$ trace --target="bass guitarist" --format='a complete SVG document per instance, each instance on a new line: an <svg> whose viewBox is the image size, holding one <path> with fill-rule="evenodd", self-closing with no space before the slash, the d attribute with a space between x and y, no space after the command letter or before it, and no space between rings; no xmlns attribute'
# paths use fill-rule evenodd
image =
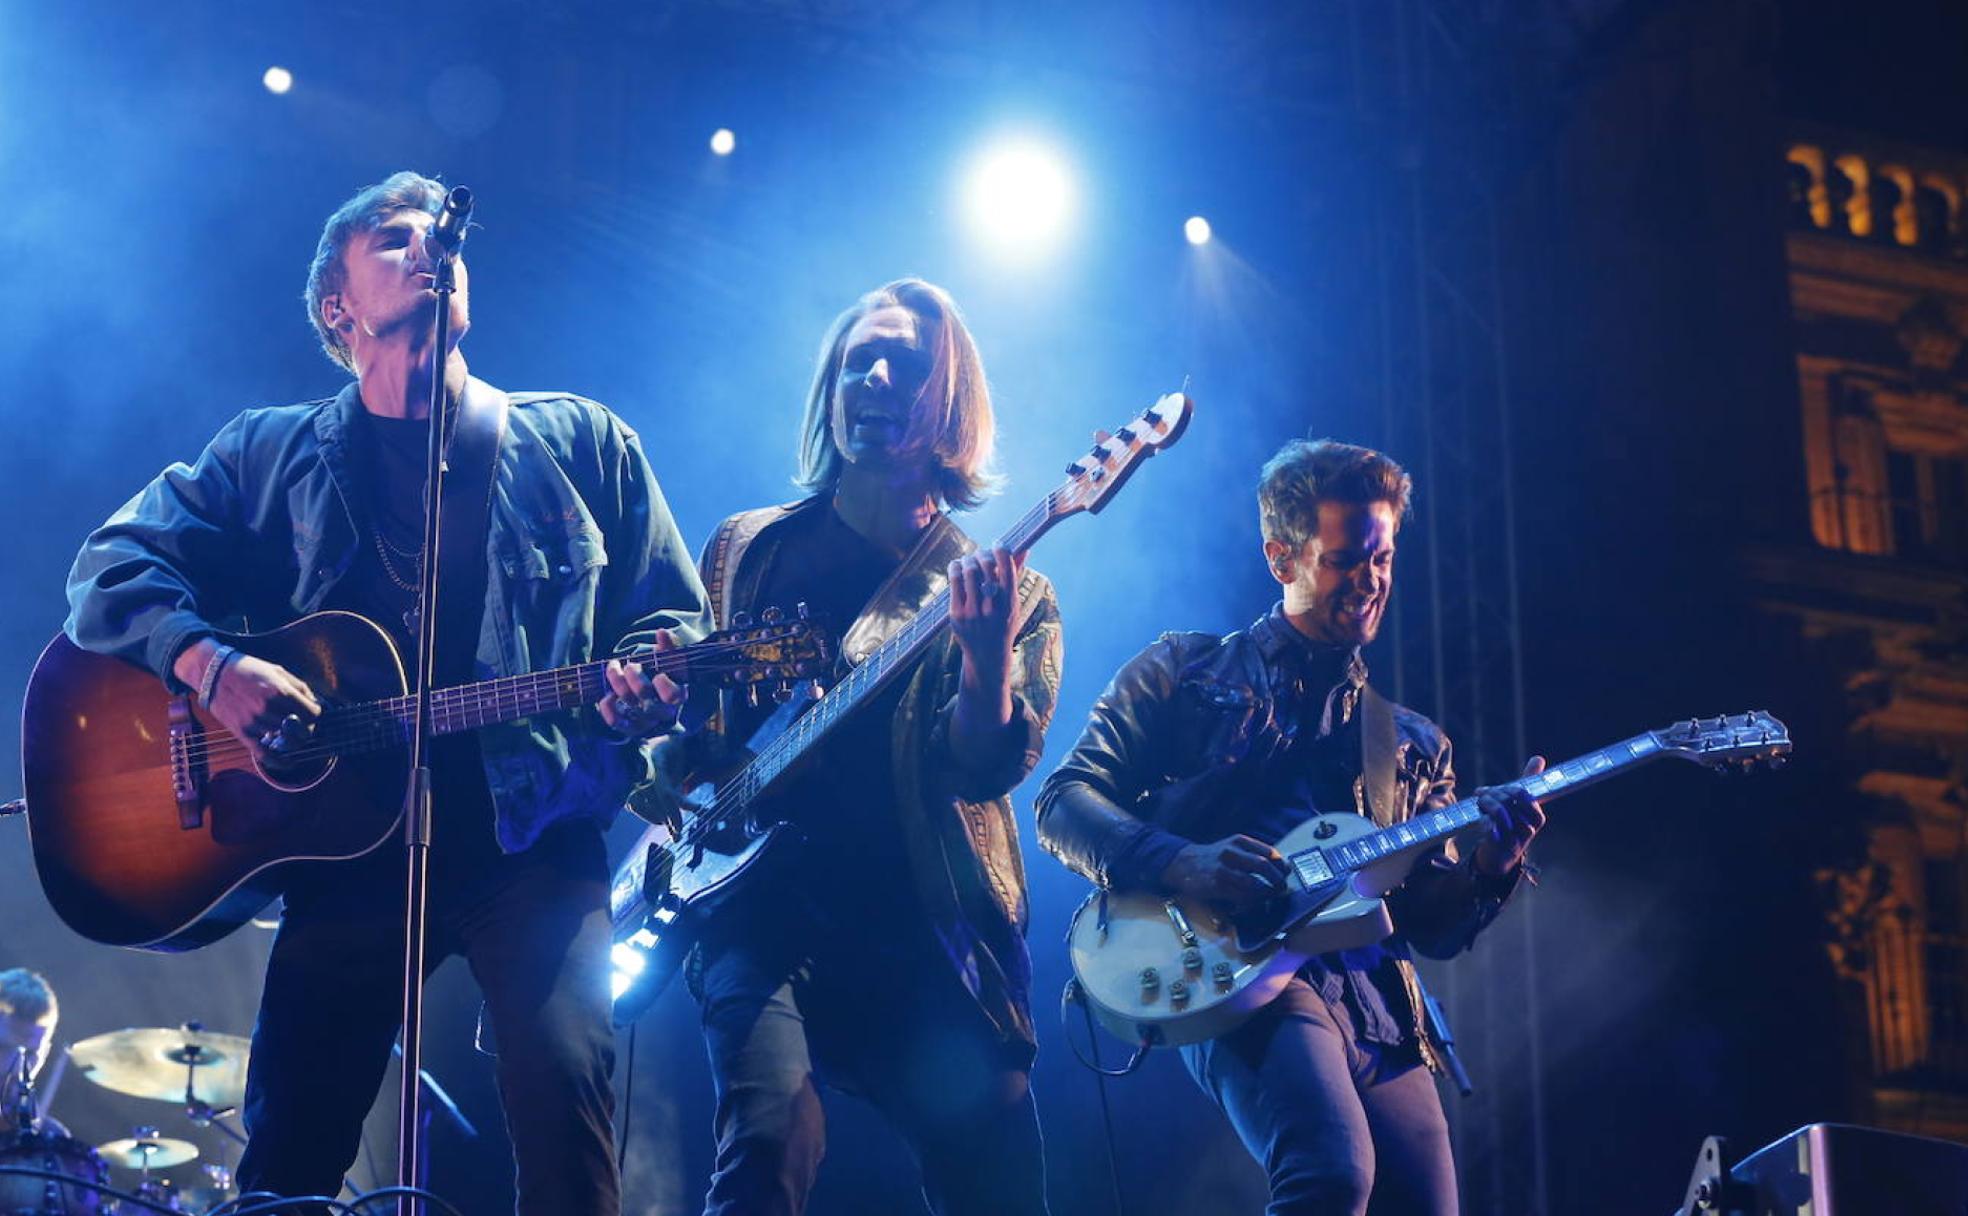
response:
<svg viewBox="0 0 1968 1216"><path fill-rule="evenodd" d="M1315 812L1355 811L1400 821L1455 801L1449 742L1432 721L1379 697L1367 684L1360 648L1375 638L1393 586L1396 533L1408 507L1412 480L1382 453L1334 441L1288 443L1263 469L1258 494L1266 566L1283 588L1283 601L1247 629L1222 638L1196 633L1166 634L1123 667L1097 702L1080 742L1042 787L1037 806L1040 843L1077 873L1114 891L1156 889L1246 911L1284 889L1288 863L1271 845ZM1179 1049L1185 1065L1269 1175L1271 1216L1398 1214L1448 1216L1458 1208L1447 1126L1431 1072L1439 1067L1438 1045L1428 1030L1409 950L1444 959L1467 949L1523 878L1525 849L1545 818L1529 797L1482 794L1492 833L1464 857L1450 845L1422 858L1403 888L1390 897L1396 934L1377 946L1315 957L1264 1009L1229 1033Z"/></svg>
<svg viewBox="0 0 1968 1216"><path fill-rule="evenodd" d="M286 668L221 645L214 634L236 615L263 629L330 607L362 613L412 653L432 378L439 376L453 404L506 410L491 477L489 518L481 542L443 550L437 685L515 675L700 637L708 621L704 592L634 431L601 405L565 393L509 397L470 376L457 343L470 325L467 275L461 262L452 299L450 349L434 350L434 263L429 234L446 191L437 181L403 172L360 192L328 219L307 277L307 311L324 351L355 378L335 398L287 407L246 410L218 433L193 465L173 464L88 538L71 572L69 635L84 648L130 660L192 695L263 761L279 745L287 719L304 724L322 711L314 691ZM619 1209L610 1074L608 873L601 832L634 781L647 774L644 741L671 728L682 691L616 661L606 671L613 695L577 715L543 715L434 740L428 965L463 954L483 990L499 1038L526 1048L500 1054L498 1080L516 1157L518 1210L525 1215L613 1216ZM353 1158L401 1021L404 861L400 839L352 861L299 874L285 890L285 913L267 967L243 1111L250 1138L237 1174L243 1190L333 1196ZM488 512L483 499L447 503L447 512Z"/></svg>
<svg viewBox="0 0 1968 1216"><path fill-rule="evenodd" d="M921 1166L926 1201L939 1216L1029 1216L1046 1211L1040 1137L1027 1079L1034 1053L1024 876L1009 793L1036 765L1059 682L1060 624L1050 583L1003 549L977 550L945 512L977 505L992 489L993 411L977 349L953 301L937 286L906 278L867 294L838 318L825 340L802 422L800 484L812 494L801 502L736 514L716 528L701 561L718 619L799 602L840 637L843 658L856 663L950 587L949 632L820 743L752 817L793 822L803 836L788 866L711 910L688 964L716 1088L716 1158L706 1216L801 1213L825 1147L819 1083L871 1101L902 1131ZM707 727L657 749L673 789L691 770L707 777L773 710L729 698ZM637 808L658 820L674 809L657 788Z"/></svg>

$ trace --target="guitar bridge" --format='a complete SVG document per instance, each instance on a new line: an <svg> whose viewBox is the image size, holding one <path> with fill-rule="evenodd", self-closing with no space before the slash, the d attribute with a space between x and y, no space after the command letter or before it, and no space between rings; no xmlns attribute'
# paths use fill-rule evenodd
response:
<svg viewBox="0 0 1968 1216"><path fill-rule="evenodd" d="M189 698L180 696L171 698L167 708L172 785L181 829L190 831L202 828L204 821L203 787L209 769L202 749L195 758L191 744L199 728L191 712Z"/></svg>

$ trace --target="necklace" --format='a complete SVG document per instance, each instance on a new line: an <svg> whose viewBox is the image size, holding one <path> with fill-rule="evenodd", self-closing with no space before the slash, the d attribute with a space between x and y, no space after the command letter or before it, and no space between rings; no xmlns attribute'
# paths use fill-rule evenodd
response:
<svg viewBox="0 0 1968 1216"><path fill-rule="evenodd" d="M385 541L379 529L371 531L383 570L390 582L400 590L414 592L419 589L418 583L408 579L399 572L391 557L392 550L413 563L413 576L421 573L422 548L406 552Z"/></svg>
<svg viewBox="0 0 1968 1216"><path fill-rule="evenodd" d="M415 548L407 548L398 545L387 537L382 528L375 528L375 537L394 554L401 557L414 560L420 558L422 553L422 544L420 539Z"/></svg>

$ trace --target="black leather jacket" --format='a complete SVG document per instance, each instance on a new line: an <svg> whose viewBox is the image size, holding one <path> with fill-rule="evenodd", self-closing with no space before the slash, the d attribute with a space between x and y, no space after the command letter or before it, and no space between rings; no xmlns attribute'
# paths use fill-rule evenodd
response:
<svg viewBox="0 0 1968 1216"><path fill-rule="evenodd" d="M1276 754L1299 730L1352 723L1366 689L1366 670L1356 653L1348 657L1337 686L1307 686L1310 647L1276 608L1249 628L1222 638L1196 633L1167 633L1124 665L1095 704L1084 733L1064 762L1045 780L1036 806L1041 845L1070 868L1099 885L1120 890L1157 886L1162 871L1184 845L1244 831L1248 772ZM1497 913L1519 880L1519 871L1499 879L1479 875L1450 843L1418 863L1407 884L1388 899L1398 932L1388 948L1405 957L1407 944L1429 957L1448 958L1466 949ZM1439 727L1421 715L1394 704L1395 745L1390 788L1378 788L1362 768L1353 771L1354 808L1387 825L1455 801L1451 745Z"/></svg>

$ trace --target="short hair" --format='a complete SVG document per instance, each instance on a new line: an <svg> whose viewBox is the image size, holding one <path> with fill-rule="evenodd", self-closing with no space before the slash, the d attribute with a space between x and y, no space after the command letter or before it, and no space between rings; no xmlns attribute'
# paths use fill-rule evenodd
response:
<svg viewBox="0 0 1968 1216"><path fill-rule="evenodd" d="M1263 467L1257 487L1263 539L1283 542L1296 553L1318 531L1318 505L1323 501L1363 504L1386 502L1392 506L1397 524L1409 514L1412 479L1400 465L1376 450L1328 439L1295 439L1285 444Z"/></svg>
<svg viewBox="0 0 1968 1216"><path fill-rule="evenodd" d="M915 316L931 365L921 392L934 408L915 412L902 442L904 450L932 452L937 463L935 491L943 504L955 509L973 509L1001 487L1001 479L990 468L995 436L994 414L983 366L973 339L953 299L942 289L919 278L901 278L865 294L835 320L824 338L801 426L798 485L817 494L839 483L843 462L832 435L832 411L849 333L862 318L883 307L898 306Z"/></svg>
<svg viewBox="0 0 1968 1216"><path fill-rule="evenodd" d="M43 976L25 968L13 968L0 972L0 1014L26 1019L38 1023L55 1021L59 1015L58 1003L51 987Z"/></svg>
<svg viewBox="0 0 1968 1216"><path fill-rule="evenodd" d="M326 222L308 272L304 298L311 323L327 356L345 370L355 372L347 343L321 317L321 301L344 288L346 271L343 257L352 236L377 230L390 217L403 210L420 210L437 215L447 192L439 181L408 171L401 171L357 193L334 212Z"/></svg>

